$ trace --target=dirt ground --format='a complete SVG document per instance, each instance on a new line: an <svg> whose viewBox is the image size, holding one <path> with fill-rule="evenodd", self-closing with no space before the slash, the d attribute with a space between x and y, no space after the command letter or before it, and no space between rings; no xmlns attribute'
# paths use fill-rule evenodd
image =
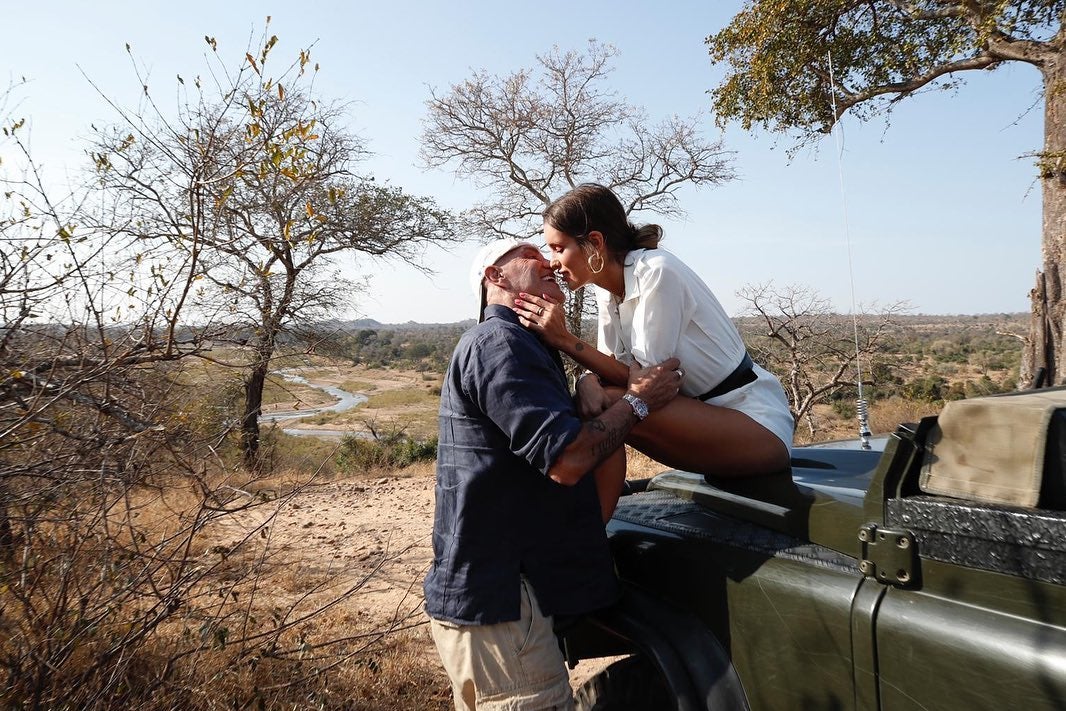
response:
<svg viewBox="0 0 1066 711"><path fill-rule="evenodd" d="M407 630L416 638L418 652L428 663L436 659L422 610L422 581L432 557L433 476L431 467L424 466L396 475L352 479L346 478L305 486L275 510L270 539L274 565L288 568L284 593L299 595L322 584L324 596L342 595L338 608L343 614L330 616L336 625L350 619L354 631ZM339 629L322 629L324 637L341 637L350 631ZM446 689L447 679L441 670L440 681Z"/></svg>
<svg viewBox="0 0 1066 711"><path fill-rule="evenodd" d="M432 465L421 465L397 474L367 479L342 479L311 486L294 496L278 510L273 524L272 545L281 562L293 566L292 576L298 580L304 574L310 581L326 569L339 580L367 580L344 604L363 627L377 629L393 627L412 630L418 651L427 666L438 670L441 687L447 689L447 678L439 664L422 611L422 581L432 558L431 538L434 502ZM570 672L572 685L577 686L606 665L606 661L584 662Z"/></svg>
<svg viewBox="0 0 1066 711"><path fill-rule="evenodd" d="M422 611L422 582L432 558L431 538L434 502L434 463L423 463L402 471L352 478L342 476L304 486L277 508L270 536L277 563L291 567L292 592L328 577L337 580L340 586L365 579L365 583L342 604L362 627L411 629L427 665L439 671L441 687L447 689L447 678L439 664ZM355 385L365 386L369 395L392 391L424 391L434 385L415 372L373 371L364 368L318 369L308 379L356 390ZM376 407L375 418L403 422L413 431L436 429L436 404L408 398ZM292 423L294 427L321 426L355 429L361 408L327 418L328 424ZM575 687L606 664L584 662L570 673ZM271 409L284 409L294 403L276 403ZM301 393L306 404L313 393Z"/></svg>
<svg viewBox="0 0 1066 711"><path fill-rule="evenodd" d="M421 582L432 556L431 539L433 508L433 478L431 469L421 468L400 476L388 476L366 479L343 479L310 486L296 495L278 511L271 538L276 551L293 553L293 560L316 561L318 566L342 574L348 579L367 577L368 582L358 592L360 613L385 620L398 616L405 617L421 610Z"/></svg>

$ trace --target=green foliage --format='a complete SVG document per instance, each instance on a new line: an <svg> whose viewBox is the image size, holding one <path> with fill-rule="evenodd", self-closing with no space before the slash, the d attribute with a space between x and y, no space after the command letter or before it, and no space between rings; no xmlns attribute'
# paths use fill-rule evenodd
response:
<svg viewBox="0 0 1066 711"><path fill-rule="evenodd" d="M943 377L935 375L927 375L916 379L906 384L903 389L904 395L910 399L929 402L943 400L948 387L948 383Z"/></svg>
<svg viewBox="0 0 1066 711"><path fill-rule="evenodd" d="M284 433L276 423L262 429L261 444L262 472L267 473L275 473L288 471L303 472L316 472L323 475L331 475L336 469L336 453L340 450L336 440L309 436L297 436ZM237 453L230 448L227 459L235 459Z"/></svg>
<svg viewBox="0 0 1066 711"><path fill-rule="evenodd" d="M855 399L833 398L831 402L832 409L836 415L843 419L850 420L854 420L857 416L857 408Z"/></svg>
<svg viewBox="0 0 1066 711"><path fill-rule="evenodd" d="M418 462L436 460L437 438L422 440L414 439L403 432L395 430L376 434L375 438L345 437L337 456L338 469L348 473L365 473L378 470L392 470L404 468Z"/></svg>
<svg viewBox="0 0 1066 711"><path fill-rule="evenodd" d="M925 0L903 3L887 0L856 2L852 0L750 0L725 28L706 39L712 61L729 65L725 80L711 92L720 122L738 120L746 130L755 125L777 132L795 131L808 136L817 131L827 131L838 114L851 107L861 120L891 107L891 102L938 81L943 89L958 82L949 71L992 68L1005 59L1033 59L1022 54L1043 51L1039 44L1055 35L1064 6L1061 0L978 3ZM831 53L835 82L831 82L828 57ZM1031 41L1021 53L1017 40ZM831 91L836 84L836 113ZM1003 54L1013 42L1015 52Z"/></svg>
<svg viewBox="0 0 1066 711"><path fill-rule="evenodd" d="M349 359L354 364L363 364L372 368L391 367L410 368L425 372L443 373L446 369L453 350L467 324L460 323L435 326L411 326L381 327L370 329L359 329L343 337L335 350L336 354Z"/></svg>
<svg viewBox="0 0 1066 711"><path fill-rule="evenodd" d="M986 374L976 381L967 382L964 387L964 396L968 398L973 397L977 397L995 394L1004 391Z"/></svg>

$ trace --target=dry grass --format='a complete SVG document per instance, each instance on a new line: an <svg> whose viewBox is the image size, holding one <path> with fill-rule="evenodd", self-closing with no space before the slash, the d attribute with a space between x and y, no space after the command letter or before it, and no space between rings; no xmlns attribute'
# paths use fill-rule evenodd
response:
<svg viewBox="0 0 1066 711"><path fill-rule="evenodd" d="M652 477L669 468L645 454L627 445L626 448L626 460L627 464L626 473L626 479L644 479Z"/></svg>
<svg viewBox="0 0 1066 711"><path fill-rule="evenodd" d="M942 408L938 404L912 401L902 398L894 397L885 400L879 401L870 410L869 417L871 431L875 433L890 433L895 431L898 425L906 423L916 423L923 417L938 414Z"/></svg>
<svg viewBox="0 0 1066 711"><path fill-rule="evenodd" d="M368 409L377 409L397 407L426 406L431 406L435 409L439 407L439 396L435 395L423 388L404 388L385 391L371 396L365 406Z"/></svg>
<svg viewBox="0 0 1066 711"><path fill-rule="evenodd" d="M374 381L347 379L338 383L337 387L346 391L354 393L361 393L366 394L374 391L378 389L378 385Z"/></svg>
<svg viewBox="0 0 1066 711"><path fill-rule="evenodd" d="M339 693L346 693L353 709L369 711L387 709L418 711L446 710L453 708L450 688L436 659L427 659L422 638L415 634L406 632L394 635L381 644L381 650L369 655L358 664L336 675L340 686L328 690L335 699Z"/></svg>
<svg viewBox="0 0 1066 711"><path fill-rule="evenodd" d="M451 707L450 689L435 661L427 658L421 636L411 631L398 631L383 637L378 631L360 632L359 620L341 614L323 616L318 629L305 629L286 640L288 644L265 655L244 656L223 646L201 651L175 664L167 682L147 697L125 696L126 707L149 711L168 709L316 709L346 711L379 711L383 709L402 711L443 711ZM163 636L145 649L138 671L127 679L128 689L154 685L157 665L175 653L172 641Z"/></svg>
<svg viewBox="0 0 1066 711"><path fill-rule="evenodd" d="M365 601L390 563L405 555L410 544L368 546L365 554L345 556L347 563L321 554L326 545L307 547L280 528L283 514L327 484L314 474L288 471L265 479L225 473L203 479L175 476L128 488L120 497L69 497L63 519L41 524L25 542L28 558L0 560L8 584L0 588L0 654L6 661L0 672L0 708L189 709L278 708L367 709L441 709L449 707L450 693L437 661L428 655L415 574L409 573L408 591L386 614L370 614ZM25 675L36 658L48 664L43 674ZM20 564L33 574L30 583L11 575ZM426 465L404 474L424 477ZM69 646L70 652L57 656L55 646ZM349 545L341 529L335 543Z"/></svg>

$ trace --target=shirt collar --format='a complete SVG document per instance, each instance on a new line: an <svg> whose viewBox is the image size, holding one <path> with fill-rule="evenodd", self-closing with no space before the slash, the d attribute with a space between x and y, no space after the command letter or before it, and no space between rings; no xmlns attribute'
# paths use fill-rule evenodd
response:
<svg viewBox="0 0 1066 711"><path fill-rule="evenodd" d="M640 284L636 277L635 273L644 254L645 250L641 249L628 252L624 261L624 294L621 303L640 297Z"/></svg>
<svg viewBox="0 0 1066 711"><path fill-rule="evenodd" d="M627 253L623 262L623 297L619 298L609 291L600 287L596 287L595 291L597 302L600 306L606 307L620 304L640 297L640 283L636 276L636 272L642 262L642 258L646 249L636 249Z"/></svg>
<svg viewBox="0 0 1066 711"><path fill-rule="evenodd" d="M508 306L499 304L490 304L485 307L484 314L485 322L491 318L500 318L515 324L519 324L518 316L516 312Z"/></svg>
<svg viewBox="0 0 1066 711"><path fill-rule="evenodd" d="M484 313L485 317L483 323L488 322L490 319L497 318L510 323L521 326L518 314L512 309L505 305L495 304L491 304L485 307ZM539 335L523 327L523 330L531 336L545 348L561 372L563 372L565 378L565 369L559 353L556 349L550 347L545 344Z"/></svg>

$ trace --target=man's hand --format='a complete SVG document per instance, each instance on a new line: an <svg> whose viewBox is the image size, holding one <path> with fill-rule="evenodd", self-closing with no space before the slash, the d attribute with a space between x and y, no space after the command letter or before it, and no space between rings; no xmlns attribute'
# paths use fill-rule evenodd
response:
<svg viewBox="0 0 1066 711"><path fill-rule="evenodd" d="M680 362L677 358L670 358L657 365L644 368L634 364L630 366L630 372L627 391L645 402L648 407L649 411L654 411L668 404L678 393L681 385Z"/></svg>
<svg viewBox="0 0 1066 711"><path fill-rule="evenodd" d="M593 374L580 379L576 386L577 402L579 415L583 420L592 419L606 410L614 401L609 395L597 376Z"/></svg>
<svg viewBox="0 0 1066 711"><path fill-rule="evenodd" d="M587 473L591 471L623 445L625 438L638 421L630 404L615 400L610 406L593 419L586 421L578 437L569 444L551 466L548 472L550 479L565 485L574 485ZM627 392L643 400L651 412L664 407L678 394L681 382L678 359L672 358L657 365L645 368L634 365L630 365Z"/></svg>

